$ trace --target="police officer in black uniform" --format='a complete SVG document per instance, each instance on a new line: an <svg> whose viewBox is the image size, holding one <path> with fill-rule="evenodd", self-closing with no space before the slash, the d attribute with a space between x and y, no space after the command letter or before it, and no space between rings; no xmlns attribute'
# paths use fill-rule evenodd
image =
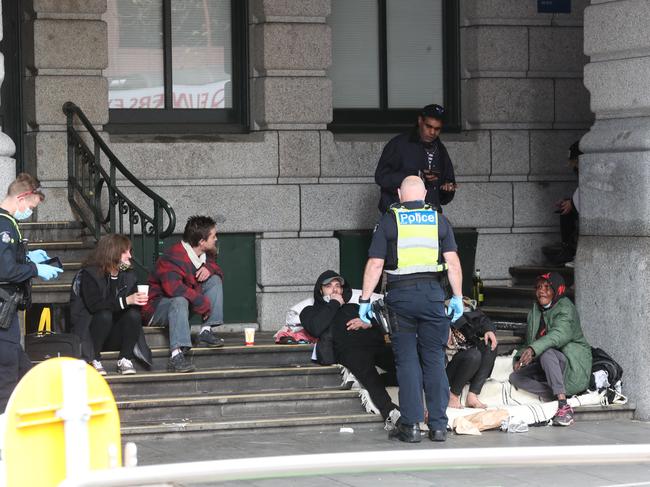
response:
<svg viewBox="0 0 650 487"><path fill-rule="evenodd" d="M5 198L0 204L0 287L5 298L10 297L6 301L0 302L0 306L7 306L10 299L18 299L18 309L25 309L30 303L31 278L38 276L46 280L55 278L63 269L42 263L50 258L44 250L35 250L28 252L16 220L29 219L33 210L44 198L38 179L22 172L10 185ZM19 380L31 367L31 363L20 344L21 339L18 315L17 311L0 324L0 413L4 412L10 396Z"/></svg>
<svg viewBox="0 0 650 487"><path fill-rule="evenodd" d="M424 388L428 415L429 438L433 441L445 441L447 424L446 408L449 400L449 387L445 370L444 351L449 335L450 320L444 309L445 292L439 280L446 270L453 294L450 304L453 322L462 315L462 272L452 228L446 218L424 202L426 191L423 181L418 176L407 176L399 188L400 203L392 205L375 228L365 271L359 314L362 320L369 322L372 315L369 299L385 268L387 275L387 292L384 300L390 312L393 329L391 337L396 363L401 417L395 429L388 434L390 438L408 442L420 442L421 438L419 423L425 419L422 392Z"/></svg>

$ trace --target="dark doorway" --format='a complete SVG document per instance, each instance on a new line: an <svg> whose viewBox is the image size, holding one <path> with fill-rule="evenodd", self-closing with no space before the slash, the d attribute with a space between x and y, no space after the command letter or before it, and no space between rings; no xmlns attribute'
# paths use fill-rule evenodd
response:
<svg viewBox="0 0 650 487"><path fill-rule="evenodd" d="M22 103L22 76L24 67L23 63L21 46L22 8L22 0L2 0L2 10L3 38L0 42L0 51L4 56L5 78L0 91L0 122L2 126L2 131L12 139L17 147L15 155L17 172L23 171L24 165L23 153L24 143L24 133Z"/></svg>

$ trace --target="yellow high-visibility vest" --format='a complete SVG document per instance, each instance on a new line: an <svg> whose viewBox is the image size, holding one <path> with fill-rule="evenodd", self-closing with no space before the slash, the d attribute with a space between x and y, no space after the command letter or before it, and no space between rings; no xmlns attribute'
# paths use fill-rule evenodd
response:
<svg viewBox="0 0 650 487"><path fill-rule="evenodd" d="M428 272L441 272L447 270L447 264L439 262L438 213L426 204L423 208L409 209L402 206L395 206L390 208L396 219L398 233L397 244L397 262L395 270L386 270L387 273L398 275Z"/></svg>

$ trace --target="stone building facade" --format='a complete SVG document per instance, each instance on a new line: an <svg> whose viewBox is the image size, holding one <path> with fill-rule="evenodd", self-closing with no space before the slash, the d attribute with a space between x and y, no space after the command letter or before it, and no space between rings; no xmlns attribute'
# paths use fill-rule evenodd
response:
<svg viewBox="0 0 650 487"><path fill-rule="evenodd" d="M139 178L170 201L181 223L191 214L204 212L216 215L220 232L255 232L259 322L264 329L278 326L288 305L308 295L317 274L324 268L338 268L339 246L334 231L372 228L377 217L378 190L372 176L382 147L393 134L333 133L326 129L332 118L332 85L326 74L331 62L330 2L325 0L301 1L256 0L249 3L250 95L250 132L246 134L216 134L198 141L188 137L159 141L154 137L115 136L105 133L113 150ZM549 210L556 199L571 193L576 183L566 163L567 150L591 125L588 94L583 86L582 17L585 2L574 2L572 14L538 14L535 1L464 1L460 5L462 131L442 135L455 165L460 190L446 211L455 226L478 229L477 266L488 281L507 282L509 265L539 262L541 245L557 238L557 217ZM25 109L28 126L26 159L52 195L39 210L40 220L72 219L65 192L67 174L64 117L59 107L68 99L77 103L100 129L108 121L107 82L101 71L107 67L106 24L100 19L106 7L103 1L59 2L33 0L26 49Z"/></svg>
<svg viewBox="0 0 650 487"><path fill-rule="evenodd" d="M647 261L648 214L646 202L648 138L647 133L648 94L644 84L650 41L645 28L650 16L648 2L637 0L601 1L573 0L570 14L538 13L536 0L459 0L461 131L442 134L455 167L460 189L445 211L454 226L478 229L476 264L488 282L508 283L508 266L541 262L540 246L558 239L558 221L552 210L554 200L571 194L577 183L566 163L568 147L591 129L581 145L585 153L581 178L583 192L582 235L577 264L578 302L589 338L621 357L627 374L634 362L624 350L626 335L610 336L610 324L633 326L635 337L646 337L648 279L641 273L623 272L632 254L643 270ZM377 219L378 190L372 176L383 146L393 133L338 133L327 130L332 118L332 84L327 72L332 60L331 0L248 0L248 74L249 132L242 134L213 133L202 137L103 134L114 151L135 175L173 204L180 225L191 213L215 214L221 233L255 233L258 321L263 329L278 328L289 305L309 296L316 277L323 269L340 267L337 231L371 229ZM104 71L108 64L107 28L102 19L107 0L28 0L22 48L26 66L24 81L25 167L37 173L50 195L37 214L40 221L73 219L66 197L66 137L62 104L70 99L80 106L99 130L109 122L108 86ZM0 137L1 174L5 180L15 171L9 142ZM650 395L639 394L639 416L650 417ZM649 380L631 371L629 379L640 386ZM645 346L637 358L649 356ZM628 295L619 290L633 286Z"/></svg>

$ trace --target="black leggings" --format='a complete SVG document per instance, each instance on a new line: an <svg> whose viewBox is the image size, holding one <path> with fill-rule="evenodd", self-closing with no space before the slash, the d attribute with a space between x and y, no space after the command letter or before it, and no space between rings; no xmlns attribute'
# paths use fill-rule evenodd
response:
<svg viewBox="0 0 650 487"><path fill-rule="evenodd" d="M129 308L122 311L113 312L109 310L101 310L94 314L90 326L90 333L92 338L96 360L99 360L101 351L108 350L119 350L119 359L123 358L134 359L134 348L142 329L141 315L139 309L135 308Z"/></svg>
<svg viewBox="0 0 650 487"><path fill-rule="evenodd" d="M491 374L497 354L496 350L492 351L483 341L476 346L456 353L446 368L447 375L450 386L450 391L455 395L460 396L463 388L466 383L470 383L470 392L479 395L484 384Z"/></svg>

